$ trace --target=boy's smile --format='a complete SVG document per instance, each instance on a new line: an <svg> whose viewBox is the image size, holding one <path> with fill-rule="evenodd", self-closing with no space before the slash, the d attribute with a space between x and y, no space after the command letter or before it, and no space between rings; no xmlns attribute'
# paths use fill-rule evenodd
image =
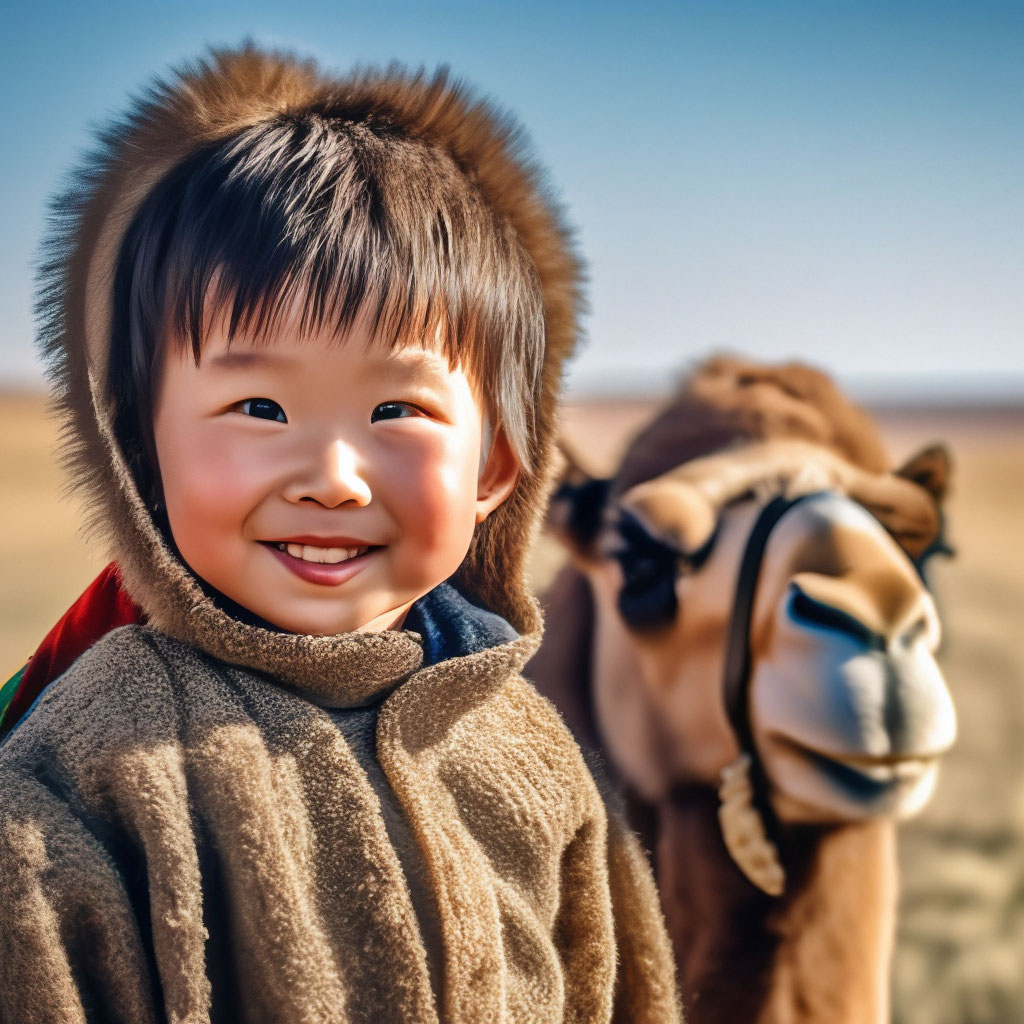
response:
<svg viewBox="0 0 1024 1024"><path fill-rule="evenodd" d="M189 567L215 589L264 620L289 631L322 635L399 627L411 603L457 571L469 547L475 526L513 491L518 465L500 430L481 471L484 416L478 390L461 367L451 368L441 352L413 345L391 350L375 342L359 319L341 340L326 332L304 337L287 321L269 342L256 344L239 335L230 343L221 317L204 337L200 364L167 343L155 403L154 431L164 499L175 545Z"/></svg>
<svg viewBox="0 0 1024 1024"><path fill-rule="evenodd" d="M314 538L301 542L269 542L268 546L272 553L276 554L283 565L302 579L325 585L334 585L345 581L366 564L366 555L378 548L349 541L350 547L326 538Z"/></svg>

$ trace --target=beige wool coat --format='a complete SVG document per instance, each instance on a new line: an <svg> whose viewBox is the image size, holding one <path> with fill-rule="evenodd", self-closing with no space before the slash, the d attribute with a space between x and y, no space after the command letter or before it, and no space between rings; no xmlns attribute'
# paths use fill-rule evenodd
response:
<svg viewBox="0 0 1024 1024"><path fill-rule="evenodd" d="M67 464L90 504L94 531L107 545L148 624L115 630L87 651L48 691L0 749L0 1021L7 1022L420 1022L673 1022L679 1018L672 960L649 869L635 840L607 810L579 751L554 710L519 673L539 643L541 616L524 583L524 560L540 514L561 365L576 336L579 270L558 213L522 156L513 126L445 81L391 72L332 81L309 64L249 49L216 54L150 91L110 133L64 202L48 265L46 347L58 406L67 419ZM495 646L424 667L421 639L410 631L318 637L277 632L233 619L210 600L170 549L140 498L111 427L112 415L104 390L113 270L122 233L142 198L164 173L196 148L264 118L313 108L337 117L371 109L397 127L455 155L493 209L513 226L535 266L543 293L547 342L544 391L532 439L534 462L511 499L480 527L454 585L467 599L504 617L520 635ZM338 728L347 717L371 724L366 750L356 750L356 729Z"/></svg>

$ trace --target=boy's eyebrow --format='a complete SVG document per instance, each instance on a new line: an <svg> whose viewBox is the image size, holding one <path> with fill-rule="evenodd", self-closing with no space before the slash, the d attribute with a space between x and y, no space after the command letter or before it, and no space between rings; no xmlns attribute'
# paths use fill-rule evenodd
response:
<svg viewBox="0 0 1024 1024"><path fill-rule="evenodd" d="M218 367L237 368L242 368L256 365L279 364L290 361L288 356L269 350L265 351L247 350L235 350L231 349L212 357L209 361L211 365Z"/></svg>
<svg viewBox="0 0 1024 1024"><path fill-rule="evenodd" d="M409 346L388 351L376 363L375 372L391 378L406 378L410 375L422 376L428 384L444 380L448 367L447 360L433 350ZM290 355L270 347L265 349L228 349L209 358L209 365L218 369L241 369L265 367L286 367L295 363L295 359Z"/></svg>
<svg viewBox="0 0 1024 1024"><path fill-rule="evenodd" d="M384 368L405 372L423 370L441 375L447 367L447 361L432 350L409 347L390 351L383 362Z"/></svg>

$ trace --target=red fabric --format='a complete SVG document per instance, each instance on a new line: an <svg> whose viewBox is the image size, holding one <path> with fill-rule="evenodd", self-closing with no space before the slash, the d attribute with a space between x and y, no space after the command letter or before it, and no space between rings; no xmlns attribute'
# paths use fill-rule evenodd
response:
<svg viewBox="0 0 1024 1024"><path fill-rule="evenodd" d="M143 614L121 587L116 564L111 562L88 587L50 631L31 658L3 719L3 730L5 734L24 715L47 684L64 672L79 656L107 633L120 626L143 621Z"/></svg>

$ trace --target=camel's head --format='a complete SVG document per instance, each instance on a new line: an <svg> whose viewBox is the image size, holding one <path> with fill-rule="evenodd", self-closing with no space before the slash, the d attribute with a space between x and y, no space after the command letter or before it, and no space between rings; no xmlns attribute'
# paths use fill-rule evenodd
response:
<svg viewBox="0 0 1024 1024"><path fill-rule="evenodd" d="M929 449L897 474L868 473L815 444L789 440L752 443L691 462L619 494L584 479L577 468L553 507L554 518L594 596L594 703L600 735L616 768L647 800L658 801L680 783L717 783L721 772L749 745L763 770L767 798L780 821L834 823L880 816L904 817L920 809L933 791L938 759L954 742L955 718L952 701L934 657L941 632L935 606L920 574L921 561L940 539L939 505L949 466L942 449ZM761 519L763 509L779 494L806 497L780 509L773 527ZM744 588L752 596L748 618L734 621ZM761 554L750 549L751 533L767 528ZM730 630L739 649L729 656ZM739 585L745 557L747 580Z"/></svg>

